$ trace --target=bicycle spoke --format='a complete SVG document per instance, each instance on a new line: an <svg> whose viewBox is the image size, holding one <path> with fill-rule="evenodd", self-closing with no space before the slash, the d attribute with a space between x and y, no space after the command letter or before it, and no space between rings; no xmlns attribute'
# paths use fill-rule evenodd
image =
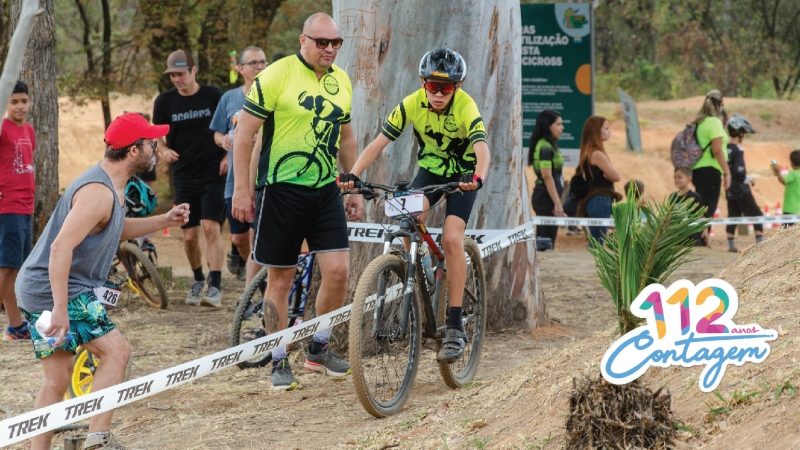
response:
<svg viewBox="0 0 800 450"><path fill-rule="evenodd" d="M354 311L350 331L350 359L353 366L354 379L361 402L370 413L380 418L399 411L408 396L417 367L419 352L421 326L417 301L413 296L409 300L413 303L407 308L406 329L402 328L404 265L400 259L392 255L383 255L371 263L359 281L354 300Z"/></svg>

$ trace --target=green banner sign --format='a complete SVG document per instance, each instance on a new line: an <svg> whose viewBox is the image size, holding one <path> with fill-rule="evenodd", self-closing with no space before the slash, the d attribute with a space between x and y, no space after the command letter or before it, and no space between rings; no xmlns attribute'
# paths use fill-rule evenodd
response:
<svg viewBox="0 0 800 450"><path fill-rule="evenodd" d="M523 148L527 149L537 116L542 110L552 110L561 113L565 127L558 144L564 155L565 165L576 167L579 153L581 131L584 122L593 112L593 80L592 21L590 4L559 3L555 4L521 4L522 44L522 78Z"/></svg>

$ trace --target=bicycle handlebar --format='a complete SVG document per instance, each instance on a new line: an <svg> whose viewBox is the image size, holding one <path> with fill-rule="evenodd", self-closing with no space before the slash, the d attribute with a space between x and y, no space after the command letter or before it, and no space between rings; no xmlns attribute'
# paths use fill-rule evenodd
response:
<svg viewBox="0 0 800 450"><path fill-rule="evenodd" d="M430 185L418 188L412 188L408 182L398 182L394 187L377 183L372 183L361 180L356 182L356 189L352 190L343 191L342 194L362 194L367 200L379 197L387 198L390 194L397 197L397 194L414 193L448 193L460 192L459 186L460 182L451 182L440 184ZM376 189L384 192L382 193L375 192Z"/></svg>

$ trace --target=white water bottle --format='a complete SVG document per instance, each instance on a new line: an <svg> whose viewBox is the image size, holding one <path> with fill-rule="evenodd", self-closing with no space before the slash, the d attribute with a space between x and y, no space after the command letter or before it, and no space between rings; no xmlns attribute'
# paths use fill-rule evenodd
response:
<svg viewBox="0 0 800 450"><path fill-rule="evenodd" d="M34 342L34 347L38 352L46 347L52 349L56 348L57 337L51 336L45 336L45 333L50 326L52 317L51 311L45 309L35 323L35 327L37 331L43 338ZM63 345L66 345L72 339L71 333L67 333L64 339Z"/></svg>

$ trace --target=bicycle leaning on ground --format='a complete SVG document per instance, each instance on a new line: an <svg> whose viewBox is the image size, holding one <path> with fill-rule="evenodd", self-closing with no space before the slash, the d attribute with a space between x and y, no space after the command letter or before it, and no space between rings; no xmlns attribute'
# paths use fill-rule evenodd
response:
<svg viewBox="0 0 800 450"><path fill-rule="evenodd" d="M229 343L233 346L265 336L264 323L264 294L267 284L267 268L263 267L250 282L238 301L234 316ZM296 325L303 321L306 305L309 295L315 260L315 255L311 252L299 254L296 271L288 298L289 306L289 327ZM265 352L250 359L236 364L241 369L260 367L264 366L271 361L271 352Z"/></svg>
<svg viewBox="0 0 800 450"><path fill-rule="evenodd" d="M398 222L398 228L385 232L383 254L371 261L358 279L352 305L349 333L349 354L357 395L364 408L375 417L384 417L397 413L409 397L419 364L422 339L433 339L435 351L440 349L446 329L445 319L448 301L445 258L443 252L417 216L423 210L423 193L455 193L459 191L457 182L411 189L408 182L399 182L393 187L361 181L358 187L349 193L365 194L365 199L384 198L386 214ZM485 331L487 313L484 270L479 247L473 239L466 238L464 244L467 266L462 322L467 341L462 357L452 363L438 362L440 373L447 385L453 388L462 387L473 378L478 368ZM431 267L423 267L422 258L426 245L432 261ZM407 241L405 245L392 245L401 238Z"/></svg>

